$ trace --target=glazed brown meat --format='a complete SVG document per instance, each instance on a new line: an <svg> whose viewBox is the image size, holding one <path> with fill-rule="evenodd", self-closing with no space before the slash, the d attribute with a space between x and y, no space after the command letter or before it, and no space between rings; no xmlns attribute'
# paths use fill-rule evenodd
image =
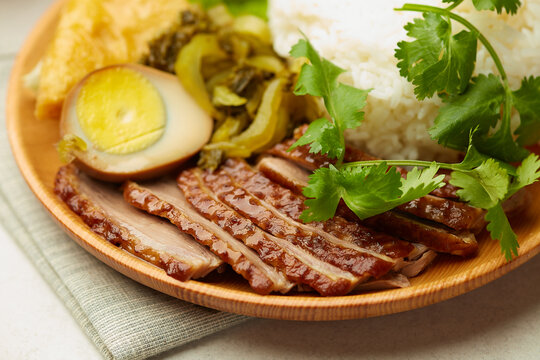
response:
<svg viewBox="0 0 540 360"><path fill-rule="evenodd" d="M474 235L469 232L460 232L447 228L443 228L434 224L429 224L406 214L393 211L389 211L372 217L365 220L367 224L393 235L398 236L406 240L417 242L425 245L431 249L439 252L466 257L472 256L476 254L478 250L478 244Z"/></svg>
<svg viewBox="0 0 540 360"><path fill-rule="evenodd" d="M200 214L210 220L233 236L243 241L249 246L256 250L260 257L270 264L283 271L290 280L298 283L307 285L323 295L328 296L343 295L352 290L358 283L366 281L369 276L365 273L361 278L321 260L304 250L283 239L268 234L260 229L248 219L242 216L219 200L210 190L203 181L201 169L191 169L182 172L178 179L178 184L193 207L198 210Z"/></svg>
<svg viewBox="0 0 540 360"><path fill-rule="evenodd" d="M469 256L475 254L479 248L474 235L469 232L459 232L435 223L429 223L400 213L396 211L390 211L383 214L371 218L363 222L379 230L411 242L423 244L434 250L464 256ZM259 170L264 174L286 186L290 186L291 190L298 193L303 187L307 185L308 173L300 169L295 165L283 159L267 158L263 158L258 165ZM338 208L338 215L350 221L359 221L355 214L342 203ZM279 180L285 178L288 180L282 181Z"/></svg>
<svg viewBox="0 0 540 360"><path fill-rule="evenodd" d="M400 210L430 221L437 222L459 231L469 230L475 232L479 232L485 225L484 219L485 213L483 210L476 208L464 203L431 195L428 195L401 206ZM267 153L290 161L308 170L312 171L321 167L327 166L331 163L326 156L318 154L310 154L308 146L297 147L291 151L287 151L294 142L294 140L288 140L275 146L267 151ZM349 147L345 156L345 161L353 161L374 160L373 156L367 155L357 149L352 150ZM404 175L406 175L406 170L397 168ZM448 188L442 191L448 192ZM446 187L451 185L447 184Z"/></svg>
<svg viewBox="0 0 540 360"><path fill-rule="evenodd" d="M240 159L228 159L221 168L239 185L260 199L263 200L294 221L301 222L300 216L305 209L305 197L294 193L290 190L271 181L260 172L254 170L244 161ZM324 222L313 222L306 225L312 227L315 232L323 231L334 236L354 243L359 246L388 256L395 259L408 257L414 248L410 243L402 241L394 237L368 228L356 222L350 222L337 216Z"/></svg>
<svg viewBox="0 0 540 360"><path fill-rule="evenodd" d="M352 243L335 237L331 235L314 231L303 224L295 221L282 214L266 202L257 198L240 186L222 170L212 173L206 171L203 175L204 183L214 192L219 199L253 222L259 227L277 237L283 238L309 252L318 258L354 275L361 278L368 277L373 277L377 278L387 273L396 262L387 256L369 250L363 249Z"/></svg>
<svg viewBox="0 0 540 360"><path fill-rule="evenodd" d="M157 182L149 183L142 186L130 181L124 185L124 198L130 204L151 214L167 218L182 231L191 235L200 243L205 245L225 262L231 265L233 269L247 280L252 288L258 293L265 294L275 291L284 293L289 291L294 284L287 279L273 267L266 264L250 248L210 221L200 215L191 207L178 187L174 179L168 179Z"/></svg>
<svg viewBox="0 0 540 360"><path fill-rule="evenodd" d="M153 264L164 269L168 275L182 281L205 276L222 264L219 258L193 240L192 237L181 232L169 223L141 212L124 202L121 192L107 184L95 181L80 172L72 165L62 167L58 172L55 181L55 192L90 228L94 232L103 237L108 241Z"/></svg>

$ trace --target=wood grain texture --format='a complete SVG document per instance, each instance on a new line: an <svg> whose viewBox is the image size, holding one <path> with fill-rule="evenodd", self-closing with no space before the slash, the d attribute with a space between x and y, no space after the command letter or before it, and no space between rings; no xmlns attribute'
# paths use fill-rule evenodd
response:
<svg viewBox="0 0 540 360"><path fill-rule="evenodd" d="M36 26L18 55L9 84L7 104L7 128L14 156L28 185L52 216L80 246L114 269L139 282L169 295L204 306L226 311L258 317L294 320L332 320L358 318L384 315L409 310L428 305L468 292L501 276L522 264L540 252L540 184L530 187L529 205L525 211L511 221L519 238L521 255L511 262L506 262L496 241L492 241L485 232L479 236L480 250L476 258L465 260L450 256L442 256L421 276L411 279L411 287L377 292L325 298L310 294L276 295L261 296L252 292L243 280L232 276L224 281L214 282L191 281L181 282L166 275L164 271L125 252L96 235L54 195L52 188L55 174L60 164L54 146L59 139L57 121L37 121L33 114L35 102L33 94L22 85L22 76L30 71L39 60L53 34L61 6L59 1L45 14Z"/></svg>

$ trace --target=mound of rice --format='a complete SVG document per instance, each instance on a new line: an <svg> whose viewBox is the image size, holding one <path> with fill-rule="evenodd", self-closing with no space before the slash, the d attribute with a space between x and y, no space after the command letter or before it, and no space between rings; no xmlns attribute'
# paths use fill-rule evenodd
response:
<svg viewBox="0 0 540 360"><path fill-rule="evenodd" d="M420 17L421 13L399 12L392 10L406 2L402 0L369 1L353 0L269 0L270 27L273 33L275 50L284 57L301 36L300 31L304 32L322 55L348 71L340 80L363 89L372 88L366 109L366 119L362 126L347 134L349 141L378 156L389 158L455 160L456 154L431 140L427 131L431 127L441 102L437 97L420 102L415 98L412 85L399 75L394 52L398 42L407 38L403 26L415 17ZM458 7L460 14L477 26L496 49L508 74L512 89L519 88L523 75L540 75L540 0L522 0L523 5L515 16L487 11L480 12L474 9L470 0ZM486 50L480 44L477 56L476 73L497 72ZM412 2L441 6L441 1L420 0ZM459 31L458 24L453 22L454 31Z"/></svg>

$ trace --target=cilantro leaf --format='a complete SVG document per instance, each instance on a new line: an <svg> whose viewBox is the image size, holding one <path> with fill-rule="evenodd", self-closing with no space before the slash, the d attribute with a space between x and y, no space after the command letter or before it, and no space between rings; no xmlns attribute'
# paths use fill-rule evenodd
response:
<svg viewBox="0 0 540 360"><path fill-rule="evenodd" d="M444 175L439 175L435 177L440 167L434 162L430 166L424 169L414 168L408 172L406 178L402 178L402 185L400 189L403 195L399 198L400 204L419 198L444 185L443 181L444 179Z"/></svg>
<svg viewBox="0 0 540 360"><path fill-rule="evenodd" d="M515 142L512 136L510 127L502 125L493 135L480 137L474 140L476 146L484 153L488 154L493 157L508 162L519 162L529 155L528 151L520 146L517 142Z"/></svg>
<svg viewBox="0 0 540 360"><path fill-rule="evenodd" d="M505 92L501 82L499 78L492 74L487 75L489 76L481 75L474 79L465 93L461 95L450 97L445 105L440 109L439 113L434 121L434 125L429 131L432 138L445 146L458 150L465 151L469 143L469 135L474 129L475 133L475 138L479 136L486 136L491 128L496 126L500 117L500 107L504 100ZM480 151L489 155L489 153L483 151L479 148Z"/></svg>
<svg viewBox="0 0 540 360"><path fill-rule="evenodd" d="M537 181L540 177L540 160L538 156L534 154L530 154L521 164L516 171L516 176L514 180L510 186L507 198L514 194L520 189Z"/></svg>
<svg viewBox="0 0 540 360"><path fill-rule="evenodd" d="M295 95L309 95L322 97L332 120L320 119L311 124L306 133L295 143L291 149L297 146L310 144L310 152L326 154L330 157L342 160L345 152L345 146L343 136L343 130L359 127L364 117L364 112L360 111L366 104L367 96L370 90L363 90L338 82L338 76L346 71L321 57L309 41L301 38L298 43L293 46L289 54L294 57L304 57L309 60L309 64L304 64L299 75L294 91Z"/></svg>
<svg viewBox="0 0 540 360"><path fill-rule="evenodd" d="M521 89L513 92L513 102L515 107L519 113L521 122L519 126L514 133L518 136L517 142L522 145L530 145L536 143L540 138L540 77L531 77L522 79Z"/></svg>
<svg viewBox="0 0 540 360"><path fill-rule="evenodd" d="M508 191L510 182L510 178L508 174L495 160L490 158L474 169L469 171L453 171L451 174L450 184L462 188L457 191L457 195L463 200L468 202L473 206L485 209L490 209L503 200Z"/></svg>
<svg viewBox="0 0 540 360"><path fill-rule="evenodd" d="M342 158L344 155L344 148L341 143L340 135L336 126L331 122L325 118L321 118L312 122L303 136L294 143L289 150L291 150L299 146L310 144L310 153L320 153L331 158Z"/></svg>
<svg viewBox="0 0 540 360"><path fill-rule="evenodd" d="M492 239L499 241L502 253L509 262L512 259L513 255L517 256L519 246L516 235L513 231L509 222L500 203L499 203L488 210L484 219L488 222L487 229L490 233Z"/></svg>
<svg viewBox="0 0 540 360"><path fill-rule="evenodd" d="M406 178L402 178L394 167L388 169L387 163L383 162L375 166L355 167L346 167L339 170L333 166L316 170L310 177L308 185L304 190L304 195L309 198L306 202L307 208L302 215L301 219L306 222L315 221L323 221L333 216L338 205L340 199L362 219L382 213L402 204L423 196L443 185L444 175L435 176L439 168L434 165L422 170L416 168L409 172Z"/></svg>
<svg viewBox="0 0 540 360"><path fill-rule="evenodd" d="M367 102L367 97L370 90L362 90L345 84L339 83L337 87L333 92L332 99L334 109L334 113L333 115L337 121L341 124L340 129L344 130L347 129L351 129L359 127L364 118L364 112L360 111L360 109L364 108ZM348 99L345 102L344 99Z"/></svg>
<svg viewBox="0 0 540 360"><path fill-rule="evenodd" d="M249 14L257 16L267 21L267 0L190 0L191 3L199 3L203 8L207 9L220 4L225 4L232 15L237 16Z"/></svg>
<svg viewBox="0 0 540 360"><path fill-rule="evenodd" d="M402 41L398 43L398 48L395 52L395 57L399 60L398 67L402 76L407 78L415 87L414 91L418 99L422 100L427 97L432 97L435 93L445 92L452 95L459 94L466 90L473 72L476 59L477 43L477 38L474 33L464 30L453 36L450 22L438 14L430 13L423 13L423 19L414 19L413 23L408 23L405 27L408 36L417 39L411 42Z"/></svg>
<svg viewBox="0 0 540 360"><path fill-rule="evenodd" d="M477 167L490 158L490 157L484 154L479 152L473 144L474 136L476 132L476 128L469 134L469 145L466 153L464 158L461 163L453 165L453 169L464 170L472 170ZM491 158L502 168L506 171L509 175L514 176L516 175L516 169L510 164L495 158Z"/></svg>
<svg viewBox="0 0 540 360"><path fill-rule="evenodd" d="M304 95L309 94L315 96L319 96L323 98L326 105L328 106L332 92L337 86L337 79L345 70L335 65L331 62L321 57L309 41L305 39L301 39L291 48L290 55L295 58L304 57L308 59L311 64L304 64L302 68L294 90L295 95Z"/></svg>
<svg viewBox="0 0 540 360"><path fill-rule="evenodd" d="M309 177L308 185L303 190L303 195L309 198L304 202L307 207L301 215L300 219L305 222L319 221L323 221L333 217L341 198L341 189L340 185L341 176L339 170L332 165L327 168L321 168L316 170Z"/></svg>
<svg viewBox="0 0 540 360"><path fill-rule="evenodd" d="M504 8L508 14L516 14L519 7L522 3L518 0L473 0L473 4L477 10L496 10L499 15Z"/></svg>

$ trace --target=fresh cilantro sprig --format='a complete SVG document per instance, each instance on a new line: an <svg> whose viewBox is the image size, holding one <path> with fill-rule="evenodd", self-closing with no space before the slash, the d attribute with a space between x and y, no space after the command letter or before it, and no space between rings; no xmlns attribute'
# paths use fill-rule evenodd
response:
<svg viewBox="0 0 540 360"><path fill-rule="evenodd" d="M292 148L303 145L310 144L310 152L324 154L331 158L336 158L338 165L342 163L345 152L345 141L343 133L346 129L353 129L360 125L364 117L364 112L360 111L366 104L367 96L370 90L363 90L338 82L338 78L345 70L322 58L307 39L302 39L290 50L290 56L309 59L309 63L304 64L301 71L294 90L295 95L309 95L321 97L332 120L322 118L314 121L303 136L294 144Z"/></svg>
<svg viewBox="0 0 540 360"><path fill-rule="evenodd" d="M416 96L420 101L437 93L445 103L435 120L430 132L432 138L447 147L462 151L466 151L470 130L476 129L473 143L478 150L487 155L508 162L518 162L527 157L529 153L523 146L532 144L540 140L540 77L523 78L521 89L514 91L510 88L506 72L498 55L486 37L472 23L452 11L464 0L444 0L451 5L446 8L415 4L406 4L401 8L395 10L422 12L422 17L406 25L407 35L416 40L399 42L395 55L398 60L399 73L413 83ZM479 75L473 78L478 41L484 46L494 61L498 74ZM521 4L519 0L473 0L474 7L479 10L493 10L515 14ZM511 126L511 114L514 107L520 115L520 126L513 132ZM452 32L452 21L460 23L465 29L456 34Z"/></svg>
<svg viewBox="0 0 540 360"><path fill-rule="evenodd" d="M467 150L464 160L457 164L440 163L415 160L378 160L343 163L345 144L343 131L360 126L364 115L363 110L369 90L360 90L341 83L337 80L344 70L321 57L307 39L301 39L291 50L291 56L306 58L308 62L303 65L295 87L295 94L318 96L322 98L331 119L322 118L311 123L305 133L290 149L304 145L310 145L310 152L324 154L336 160L335 165L319 169L310 175L309 181L303 192L306 197L306 209L300 217L306 222L327 220L333 216L341 199L361 220L376 215L423 196L444 185L443 176L437 174L439 168L451 170L451 183L459 187L458 196L472 205L486 210L487 227L493 238L499 240L502 251L509 261L517 252L518 246L517 239L502 208L502 203L522 188L536 181L540 176L540 161L536 155L529 155L517 169L507 162L479 151L474 141L482 130L480 121L474 122L474 106L469 104L470 99L464 98L462 108L467 110L473 125L464 127L469 130L462 130L460 122L453 131L468 139L459 145ZM532 118L536 99L528 95L522 97L522 106ZM495 81L489 77L478 77L478 87L499 87L490 83ZM409 166L414 168L403 178L398 172L395 166ZM534 87L536 79L528 79L521 88ZM487 95L477 89L472 95L482 98ZM453 82L458 90L461 83L451 79L449 74L447 84ZM489 118L493 114L487 111L482 116ZM461 77L455 73L451 76Z"/></svg>

